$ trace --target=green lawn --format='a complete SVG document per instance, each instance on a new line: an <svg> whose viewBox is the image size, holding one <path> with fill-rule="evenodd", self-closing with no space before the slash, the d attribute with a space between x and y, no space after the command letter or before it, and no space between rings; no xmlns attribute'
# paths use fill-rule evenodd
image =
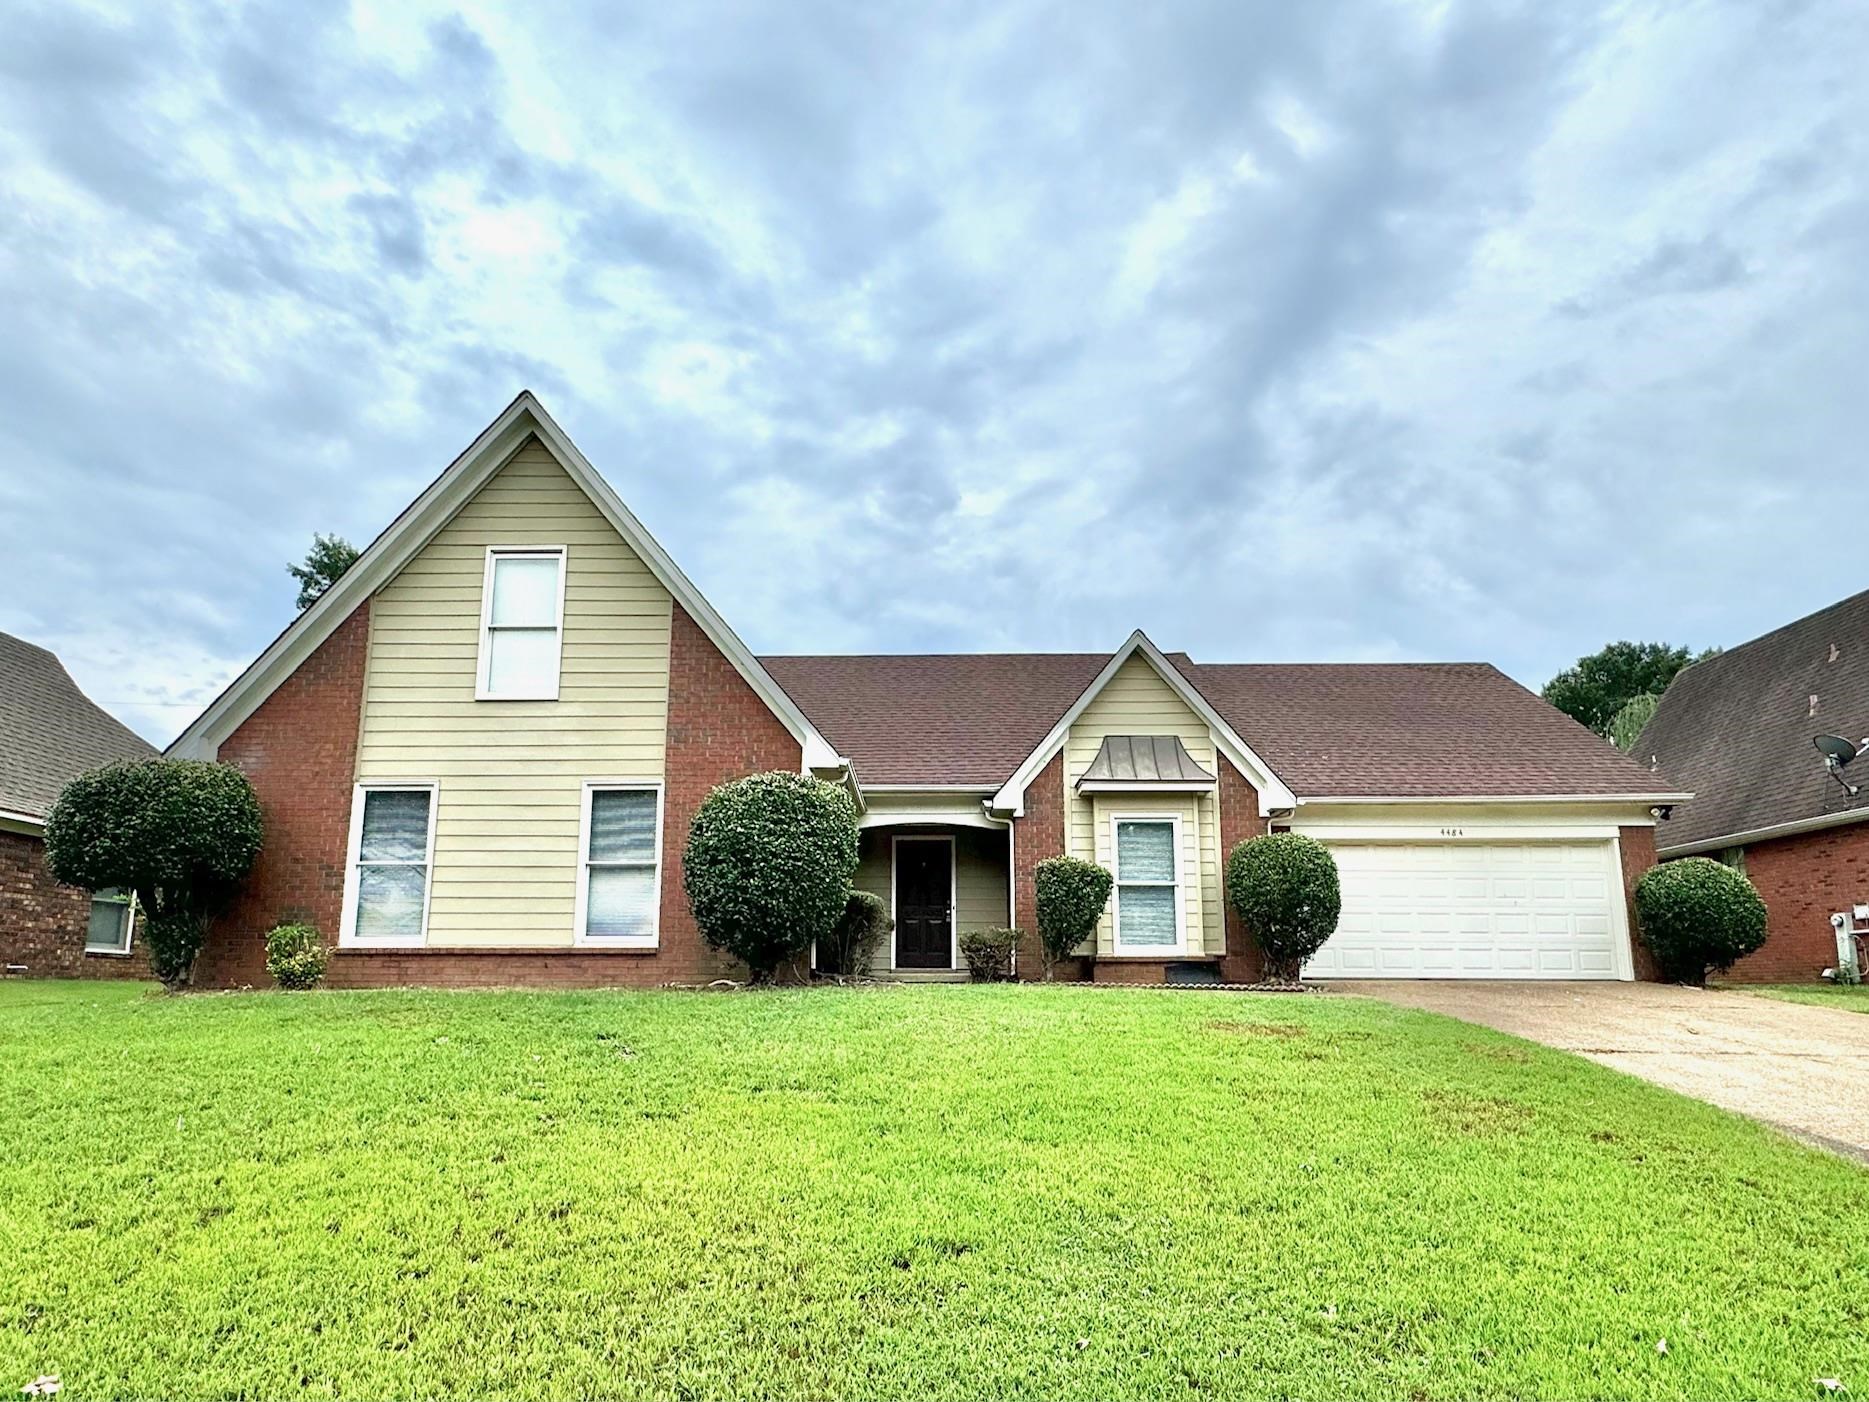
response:
<svg viewBox="0 0 1869 1402"><path fill-rule="evenodd" d="M1449 1021L1347 998L996 987L792 991L757 994L244 994L167 998L125 986L0 983L0 1392L56 1371L69 1397L492 1394L503 1396L1411 1396L1817 1397L1820 1375L1869 1391L1869 1174L1738 1119L1584 1062Z"/></svg>
<svg viewBox="0 0 1869 1402"><path fill-rule="evenodd" d="M1741 987L1742 991L1785 1001L1837 1008L1851 1011L1869 1013L1869 985L1842 985L1814 983L1791 985L1749 985Z"/></svg>

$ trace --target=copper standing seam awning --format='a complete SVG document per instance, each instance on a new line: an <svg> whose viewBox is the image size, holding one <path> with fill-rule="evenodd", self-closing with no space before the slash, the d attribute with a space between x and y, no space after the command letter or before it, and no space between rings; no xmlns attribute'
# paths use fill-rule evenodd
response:
<svg viewBox="0 0 1869 1402"><path fill-rule="evenodd" d="M1203 790L1215 787L1217 777L1194 760L1176 735L1106 735L1096 756L1077 781L1078 789L1090 791L1159 790Z"/></svg>

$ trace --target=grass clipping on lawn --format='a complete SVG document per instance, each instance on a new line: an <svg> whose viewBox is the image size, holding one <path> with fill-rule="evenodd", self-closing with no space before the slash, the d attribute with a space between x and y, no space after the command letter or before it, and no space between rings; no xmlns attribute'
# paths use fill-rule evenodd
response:
<svg viewBox="0 0 1869 1402"><path fill-rule="evenodd" d="M1267 1396L1816 1396L1816 1377L1869 1388L1869 1174L1744 1121L1579 1060L1453 1022L1359 1000L1018 987L832 989L755 995L343 993L154 997L124 985L0 983L0 1389L59 1374L69 1397L275 1395Z"/></svg>

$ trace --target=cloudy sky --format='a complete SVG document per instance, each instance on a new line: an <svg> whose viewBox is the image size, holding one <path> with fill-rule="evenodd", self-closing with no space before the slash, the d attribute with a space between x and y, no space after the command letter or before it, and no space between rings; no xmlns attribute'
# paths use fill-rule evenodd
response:
<svg viewBox="0 0 1869 1402"><path fill-rule="evenodd" d="M736 628L759 651L1108 649L1135 626L1202 659L1491 659L1530 685L1612 637L1731 644L1869 584L1860 538L1869 330L1869 12L1861 3L1336 3L622 4L260 3L182 8L26 1L0 54L0 627L57 649L93 697L164 742L293 615L285 567L320 529L369 540L522 387L531 387Z"/></svg>

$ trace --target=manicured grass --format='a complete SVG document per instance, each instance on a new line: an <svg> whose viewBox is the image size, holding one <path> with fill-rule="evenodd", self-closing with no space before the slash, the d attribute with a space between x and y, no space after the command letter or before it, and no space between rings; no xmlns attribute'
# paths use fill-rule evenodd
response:
<svg viewBox="0 0 1869 1402"><path fill-rule="evenodd" d="M1817 1396L1817 1376L1869 1386L1869 1175L1744 1121L1581 1061L1454 1022L1356 999L1001 987L790 991L761 994L252 994L167 998L118 985L0 984L0 1391L57 1371L71 1396L1039 1396Z"/></svg>
<svg viewBox="0 0 1869 1402"><path fill-rule="evenodd" d="M1836 1008L1869 1014L1869 985L1839 985L1822 983L1791 985L1745 985L1742 991L1785 1001Z"/></svg>

